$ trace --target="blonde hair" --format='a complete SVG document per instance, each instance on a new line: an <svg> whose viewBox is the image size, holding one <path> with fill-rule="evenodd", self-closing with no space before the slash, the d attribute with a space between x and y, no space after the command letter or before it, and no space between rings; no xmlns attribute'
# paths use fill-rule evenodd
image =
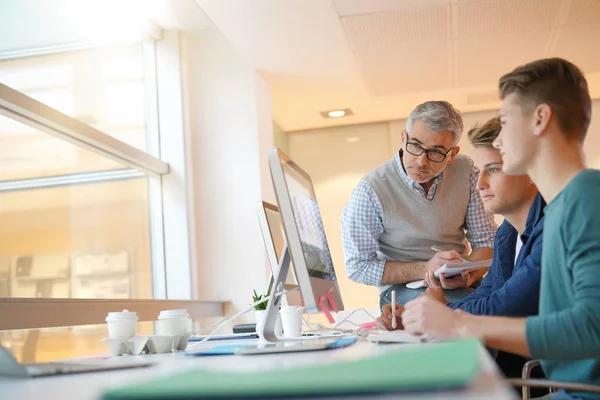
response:
<svg viewBox="0 0 600 400"><path fill-rule="evenodd" d="M493 148L493 143L499 134L501 130L501 126L500 121L498 117L495 117L485 122L481 127L477 125L468 132L468 137L472 145L476 148Z"/></svg>

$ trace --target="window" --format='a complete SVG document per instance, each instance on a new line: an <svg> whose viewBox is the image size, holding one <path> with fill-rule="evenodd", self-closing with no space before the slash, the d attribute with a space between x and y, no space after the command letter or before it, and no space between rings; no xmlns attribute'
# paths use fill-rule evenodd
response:
<svg viewBox="0 0 600 400"><path fill-rule="evenodd" d="M81 148L4 116L0 115L0 162L2 166L0 170L0 182L52 176L60 176L69 174L124 169L123 165L110 159Z"/></svg>
<svg viewBox="0 0 600 400"><path fill-rule="evenodd" d="M148 186L146 176L131 179L100 183L69 185L39 189L18 190L2 193L0 204L0 273L4 278L0 284L0 297L39 298L87 298L152 299L151 251L149 227Z"/></svg>
<svg viewBox="0 0 600 400"><path fill-rule="evenodd" d="M0 197L0 277L0 297L152 299L152 283L148 183L149 178L112 159L55 137L19 121L0 115ZM63 113L140 150L146 151L146 121L142 43L131 44L0 62L0 81L9 86Z"/></svg>
<svg viewBox="0 0 600 400"><path fill-rule="evenodd" d="M144 55L142 42L124 45L54 54L0 62L0 82L33 98L67 115L75 118L140 150L147 150L146 128Z"/></svg>
<svg viewBox="0 0 600 400"><path fill-rule="evenodd" d="M178 35L165 35L159 47L153 41L0 61L0 222L0 341L24 361L38 361L104 352L98 342L106 333L102 323L107 312L128 308L136 311L140 319L139 334L152 333L151 324L140 322L154 320L162 309L186 308L193 319L223 315L223 303L190 300L191 273L187 251L188 233L185 218L185 188L181 184L182 170L176 178L169 175L169 165L157 156L166 153L180 169L184 143L182 125L180 104L169 97L182 98L172 82L181 82L178 57L172 57L179 47ZM159 109L157 93L161 83L171 90L159 100L167 105ZM66 352L53 352L56 337L65 343ZM159 141L161 127L169 130L169 141ZM166 76L158 76L159 62L164 68ZM171 293L187 300L167 300Z"/></svg>

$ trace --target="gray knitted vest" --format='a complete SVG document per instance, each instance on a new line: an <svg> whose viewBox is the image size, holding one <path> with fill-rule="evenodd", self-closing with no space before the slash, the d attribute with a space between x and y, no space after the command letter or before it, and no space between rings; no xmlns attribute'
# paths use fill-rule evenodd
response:
<svg viewBox="0 0 600 400"><path fill-rule="evenodd" d="M366 177L382 205L384 233L379 238L380 251L378 255L380 259L406 262L427 261L436 253L430 246L436 246L448 249L455 249L462 254L466 252L468 244L466 240L464 227L466 214L470 196L470 175L471 163L469 158L458 154L444 170L442 179L437 186L434 199L430 201L414 190L402 178L395 159L389 161L370 172ZM390 286L381 286L381 293Z"/></svg>

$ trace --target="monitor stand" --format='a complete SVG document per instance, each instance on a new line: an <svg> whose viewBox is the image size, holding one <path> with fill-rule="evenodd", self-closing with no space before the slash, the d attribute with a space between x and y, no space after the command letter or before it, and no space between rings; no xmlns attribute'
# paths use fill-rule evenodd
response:
<svg viewBox="0 0 600 400"><path fill-rule="evenodd" d="M268 290L272 296L268 301L263 323L261 328L262 332L257 332L263 341L272 343L283 342L292 342L316 340L323 339L318 336L296 338L280 337L275 334L275 326L279 313L279 309L284 295L276 296L273 294L280 293L285 290L285 284L290 266L290 257L287 244L285 242L277 271L274 270L269 281ZM325 295L319 296L318 301L318 307L319 311L325 313L330 323L336 323L330 313L339 311L330 289Z"/></svg>
<svg viewBox="0 0 600 400"><path fill-rule="evenodd" d="M280 259L278 268L271 276L269 283L268 288L272 296L268 301L261 332L257 332L264 341L273 343L280 342L287 342L302 341L307 340L304 338L296 338L278 337L275 332L275 326L279 313L279 309L283 295L277 296L273 295L284 291L285 282L290 266L290 257L287 243L285 243Z"/></svg>

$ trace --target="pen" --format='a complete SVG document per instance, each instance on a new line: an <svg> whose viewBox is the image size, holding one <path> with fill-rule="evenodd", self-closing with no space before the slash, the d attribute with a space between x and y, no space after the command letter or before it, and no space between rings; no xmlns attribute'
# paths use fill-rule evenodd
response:
<svg viewBox="0 0 600 400"><path fill-rule="evenodd" d="M395 329L397 328L396 315L395 317L396 301L396 293L394 289L391 293L392 313L392 328Z"/></svg>
<svg viewBox="0 0 600 400"><path fill-rule="evenodd" d="M438 252L445 251L447 251L439 247L435 246L431 246L431 249ZM459 257L457 258L463 262L469 262L469 261L461 257Z"/></svg>

